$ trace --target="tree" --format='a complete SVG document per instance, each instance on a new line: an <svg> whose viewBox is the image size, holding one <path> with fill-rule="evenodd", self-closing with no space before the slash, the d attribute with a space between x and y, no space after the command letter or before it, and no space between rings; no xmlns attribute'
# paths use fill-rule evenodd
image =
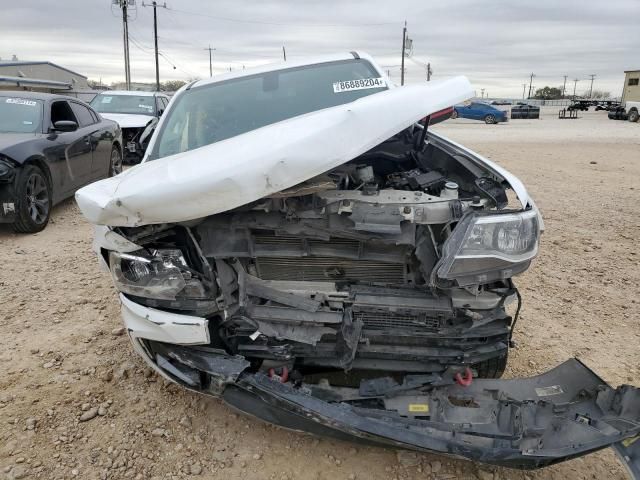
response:
<svg viewBox="0 0 640 480"><path fill-rule="evenodd" d="M181 80L167 80L169 81L162 82L160 85L160 90L163 91L172 92L176 91L186 84L187 83Z"/></svg>
<svg viewBox="0 0 640 480"><path fill-rule="evenodd" d="M533 98L538 99L550 100L561 99L562 97L562 88L559 88L546 86L541 89L537 89Z"/></svg>
<svg viewBox="0 0 640 480"><path fill-rule="evenodd" d="M592 98L595 99L610 99L611 97L611 93L607 91L595 90L593 90L592 94Z"/></svg>
<svg viewBox="0 0 640 480"><path fill-rule="evenodd" d="M87 79L87 83L89 87L89 88L94 89L97 87L98 87L102 86L101 82L94 80L89 79L88 81Z"/></svg>

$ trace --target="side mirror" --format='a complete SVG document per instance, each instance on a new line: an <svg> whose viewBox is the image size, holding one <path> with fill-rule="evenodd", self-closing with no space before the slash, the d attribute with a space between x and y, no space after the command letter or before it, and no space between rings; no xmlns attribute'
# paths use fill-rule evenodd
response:
<svg viewBox="0 0 640 480"><path fill-rule="evenodd" d="M58 132L72 132L77 130L78 129L78 125L75 121L66 120L62 120L55 122L52 129Z"/></svg>

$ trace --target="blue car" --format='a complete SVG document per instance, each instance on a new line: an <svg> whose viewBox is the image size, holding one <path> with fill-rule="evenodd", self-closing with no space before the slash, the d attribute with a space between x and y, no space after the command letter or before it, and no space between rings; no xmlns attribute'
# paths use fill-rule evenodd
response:
<svg viewBox="0 0 640 480"><path fill-rule="evenodd" d="M456 118L458 117L484 121L488 124L494 124L500 122L504 122L508 121L508 116L507 112L498 109L488 104L480 102L473 102L467 105L457 105L454 107L454 111L451 118Z"/></svg>

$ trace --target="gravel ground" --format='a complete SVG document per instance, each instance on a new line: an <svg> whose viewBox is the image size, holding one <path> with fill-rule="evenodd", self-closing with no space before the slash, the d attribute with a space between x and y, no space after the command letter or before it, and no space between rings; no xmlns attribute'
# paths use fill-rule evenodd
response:
<svg viewBox="0 0 640 480"><path fill-rule="evenodd" d="M54 209L51 224L39 235L17 235L0 226L0 325L3 331L0 352L0 478L83 479L125 478L138 479L199 478L304 479L580 479L625 478L625 472L610 449L532 473L496 468L441 457L362 446L288 432L236 414L216 400L189 393L156 377L131 351L119 319L117 298L108 276L99 270L91 248L91 230L71 199ZM640 125L606 120L606 112L581 113L580 120L557 120L555 109L545 109L542 120L517 120L498 126L458 119L436 127L441 132L507 167L524 181L544 214L546 225L539 258L518 280L525 302L515 338L520 346L512 352L507 377L538 374L575 355L613 384L640 383L640 328L637 312L640 295L640 258L637 240L640 236Z"/></svg>

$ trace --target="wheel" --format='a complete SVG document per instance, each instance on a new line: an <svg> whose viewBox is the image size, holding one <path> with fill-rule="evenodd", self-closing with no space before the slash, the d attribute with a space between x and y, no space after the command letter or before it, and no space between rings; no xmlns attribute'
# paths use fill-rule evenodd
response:
<svg viewBox="0 0 640 480"><path fill-rule="evenodd" d="M472 368L478 372L478 378L500 378L503 374L506 368L508 358L508 354L505 352L504 356L499 357L495 357L473 365Z"/></svg>
<svg viewBox="0 0 640 480"><path fill-rule="evenodd" d="M123 171L123 161L121 152L117 145L113 145L110 158L109 173L109 177L113 177L113 176L117 175Z"/></svg>
<svg viewBox="0 0 640 480"><path fill-rule="evenodd" d="M640 117L640 115L638 111L636 110L631 110L628 115L628 121L633 122L637 122Z"/></svg>
<svg viewBox="0 0 640 480"><path fill-rule="evenodd" d="M493 124L497 123L494 115L489 114L484 117L484 120L486 124Z"/></svg>
<svg viewBox="0 0 640 480"><path fill-rule="evenodd" d="M451 119L456 119L458 117L458 113L454 108L454 110L451 115Z"/></svg>
<svg viewBox="0 0 640 480"><path fill-rule="evenodd" d="M34 165L26 165L21 171L16 183L16 194L17 198L16 219L13 225L15 231L21 233L33 233L38 232L44 229L49 221L52 196L51 187L45 174L40 168Z"/></svg>

